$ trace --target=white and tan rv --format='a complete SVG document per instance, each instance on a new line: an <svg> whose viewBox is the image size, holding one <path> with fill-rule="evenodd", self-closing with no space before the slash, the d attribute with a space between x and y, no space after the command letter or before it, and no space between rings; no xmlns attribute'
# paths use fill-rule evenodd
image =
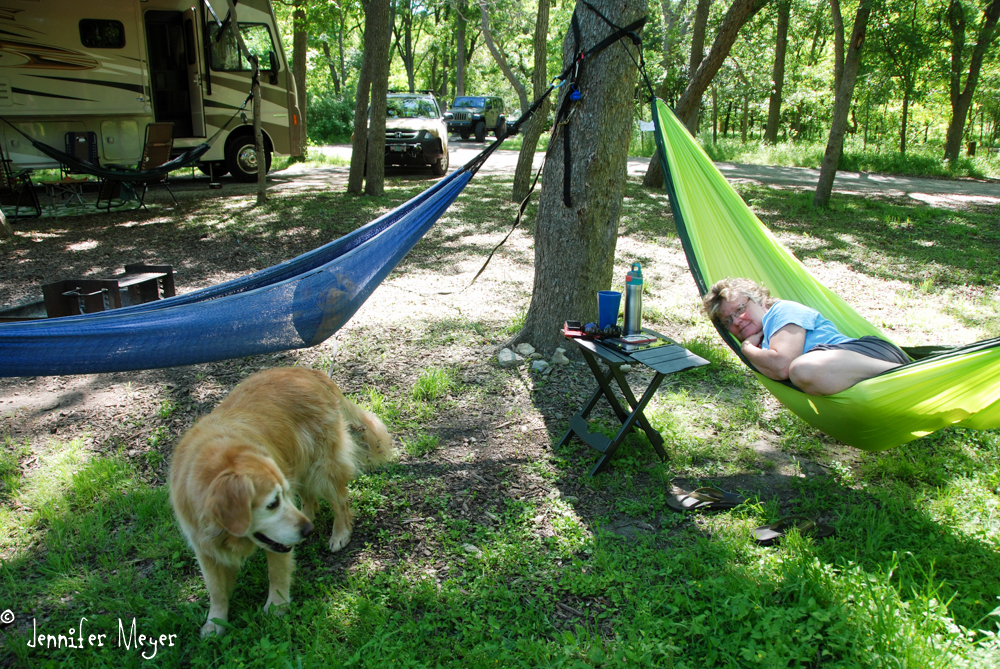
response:
<svg viewBox="0 0 1000 669"><path fill-rule="evenodd" d="M64 151L67 139L90 142L89 148L102 165L139 163L147 123L173 122L174 152L178 154L205 141L229 120L250 93L252 67L238 51L232 22L226 22L227 0L102 0L94 3L75 0L0 0L0 115L29 136ZM250 52L260 58L262 117L269 168L271 153L298 155L303 142L294 81L286 61L270 0L241 0L237 6L240 31ZM238 115L198 163L206 173L211 165L216 176L228 172L241 181L257 180L251 108L248 103L245 114ZM17 168L49 168L57 165L6 124L2 124L3 154Z"/></svg>

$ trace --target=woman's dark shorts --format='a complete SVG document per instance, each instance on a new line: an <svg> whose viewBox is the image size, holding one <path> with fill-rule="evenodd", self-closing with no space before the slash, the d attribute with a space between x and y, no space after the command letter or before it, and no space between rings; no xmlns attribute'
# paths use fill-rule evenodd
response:
<svg viewBox="0 0 1000 669"><path fill-rule="evenodd" d="M827 344L821 344L814 347L808 352L827 350L846 350L858 353L872 358L900 364L906 364L910 362L909 357L901 350L890 342L875 336L864 336L859 339L855 339L833 345Z"/></svg>

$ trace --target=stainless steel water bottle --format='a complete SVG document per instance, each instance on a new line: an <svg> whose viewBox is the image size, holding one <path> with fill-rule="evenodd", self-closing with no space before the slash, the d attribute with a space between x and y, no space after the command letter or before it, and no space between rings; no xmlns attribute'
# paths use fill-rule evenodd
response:
<svg viewBox="0 0 1000 669"><path fill-rule="evenodd" d="M643 281L640 263L634 262L626 276L625 287L624 330L625 335L641 333L642 328L642 295Z"/></svg>

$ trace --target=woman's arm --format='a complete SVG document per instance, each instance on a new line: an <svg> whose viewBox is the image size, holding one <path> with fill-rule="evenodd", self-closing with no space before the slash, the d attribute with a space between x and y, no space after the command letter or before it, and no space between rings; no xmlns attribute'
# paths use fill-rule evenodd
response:
<svg viewBox="0 0 1000 669"><path fill-rule="evenodd" d="M770 337L768 350L759 347L762 337L759 333L743 341L741 347L742 352L754 367L763 375L774 380L785 380L789 378L789 366L794 359L802 355L805 341L806 331L798 325L787 324Z"/></svg>

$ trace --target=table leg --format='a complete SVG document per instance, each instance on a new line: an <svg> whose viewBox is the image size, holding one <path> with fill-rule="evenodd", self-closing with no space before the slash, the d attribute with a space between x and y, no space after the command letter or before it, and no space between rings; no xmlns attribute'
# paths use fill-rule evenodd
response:
<svg viewBox="0 0 1000 669"><path fill-rule="evenodd" d="M646 422L643 413L645 407L655 393L656 388L659 384L659 380L655 379L647 390L624 422L621 429L613 440L609 444L591 471L591 477L602 471L630 431L641 421ZM666 455L661 446L658 450L662 458L666 460Z"/></svg>
<svg viewBox="0 0 1000 669"><path fill-rule="evenodd" d="M619 368L614 368L613 372L616 380L633 413L637 410L636 407L641 403L644 407L655 393L665 376L658 371L645 391L641 401L637 401L624 375ZM663 439L659 432L653 428L643 413L639 411L638 424L646 434L650 442L661 459L665 461L667 457L663 445Z"/></svg>

